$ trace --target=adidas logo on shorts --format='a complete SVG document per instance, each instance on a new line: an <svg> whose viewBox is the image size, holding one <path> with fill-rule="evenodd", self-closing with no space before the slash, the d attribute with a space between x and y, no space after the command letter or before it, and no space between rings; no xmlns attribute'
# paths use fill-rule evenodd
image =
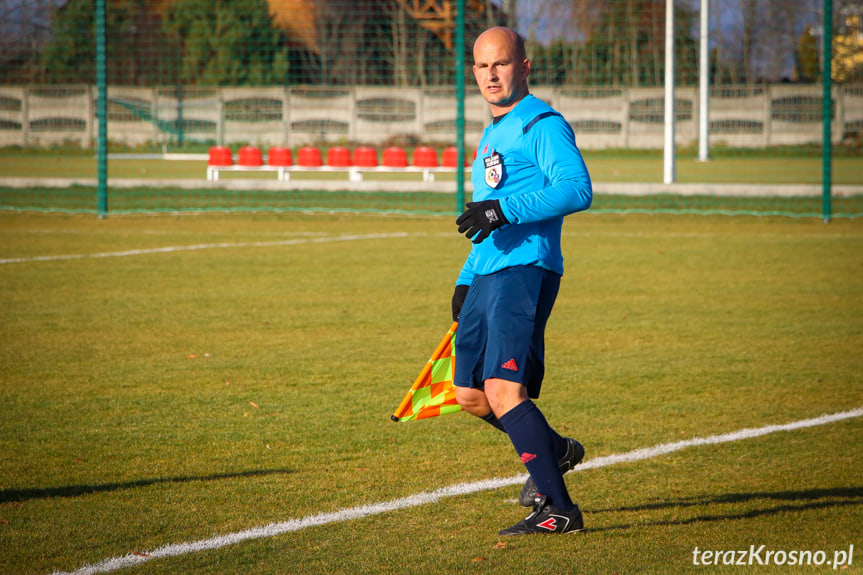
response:
<svg viewBox="0 0 863 575"><path fill-rule="evenodd" d="M504 369L506 369L512 371L518 371L518 367L514 359L511 359L505 363L500 366Z"/></svg>

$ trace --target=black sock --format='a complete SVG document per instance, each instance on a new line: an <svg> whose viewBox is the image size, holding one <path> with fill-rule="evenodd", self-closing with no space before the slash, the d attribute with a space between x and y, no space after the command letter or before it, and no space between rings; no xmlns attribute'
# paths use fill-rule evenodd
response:
<svg viewBox="0 0 863 575"><path fill-rule="evenodd" d="M531 400L526 400L503 415L501 419L516 451L527 468L536 485L538 493L548 496L552 503L563 511L571 511L575 506L571 499L559 468L554 446L556 433L551 429L538 407Z"/></svg>
<svg viewBox="0 0 863 575"><path fill-rule="evenodd" d="M502 424L498 419L493 412L489 412L488 414L483 416L478 416L483 420L502 432L506 433L506 432Z"/></svg>

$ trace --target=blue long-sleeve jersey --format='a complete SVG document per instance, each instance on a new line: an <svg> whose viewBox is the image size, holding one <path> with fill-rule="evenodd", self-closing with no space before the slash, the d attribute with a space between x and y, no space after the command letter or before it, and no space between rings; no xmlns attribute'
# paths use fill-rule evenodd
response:
<svg viewBox="0 0 863 575"><path fill-rule="evenodd" d="M496 230L480 244L474 244L455 283L469 285L476 274L487 275L516 265L535 265L563 275L563 259L560 244L563 216L589 208L592 200L592 186L584 161L577 147L571 126L558 112L534 96L528 95L501 119L486 128L480 141L472 168L473 202L499 198L503 214L510 223ZM492 188L495 178L486 178L486 159L498 153L502 166L499 183Z"/></svg>

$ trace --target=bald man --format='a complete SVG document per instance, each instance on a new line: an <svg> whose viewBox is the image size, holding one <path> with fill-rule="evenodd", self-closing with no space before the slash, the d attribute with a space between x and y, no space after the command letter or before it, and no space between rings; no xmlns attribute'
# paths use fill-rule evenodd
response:
<svg viewBox="0 0 863 575"><path fill-rule="evenodd" d="M518 500L534 510L527 518L498 533L502 535L575 532L583 528L582 514L569 495L562 475L580 462L585 451L579 442L556 434L532 399L538 398L544 374L544 330L558 292L563 269L560 241L563 216L588 209L592 200L592 184L570 125L559 113L529 93L528 82L531 67L522 38L510 28L497 27L484 31L474 43L474 75L480 92L488 104L494 121L483 132L472 168L473 200L457 220L458 230L472 240L470 252L458 276L452 302L453 319L459 321L454 379L457 400L465 410L507 433L530 476Z"/></svg>

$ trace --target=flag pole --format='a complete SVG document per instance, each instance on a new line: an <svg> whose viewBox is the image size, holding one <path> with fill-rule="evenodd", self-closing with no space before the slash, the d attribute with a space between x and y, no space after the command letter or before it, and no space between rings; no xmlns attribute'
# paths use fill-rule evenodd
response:
<svg viewBox="0 0 863 575"><path fill-rule="evenodd" d="M412 401L412 392L419 388L420 384L427 378L432 368L433 362L428 360L418 376L413 383L409 391L405 396L399 406L390 418L397 423L400 419L395 413L403 413L404 411ZM458 322L453 322L447 333L438 345L431 357L439 357L447 346L452 344L451 334L457 329Z"/></svg>

